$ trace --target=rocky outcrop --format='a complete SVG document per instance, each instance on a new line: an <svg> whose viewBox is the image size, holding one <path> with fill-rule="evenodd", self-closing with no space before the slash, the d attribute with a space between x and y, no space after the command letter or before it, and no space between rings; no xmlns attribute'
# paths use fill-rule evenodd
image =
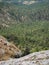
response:
<svg viewBox="0 0 49 65"><path fill-rule="evenodd" d="M28 5L29 5L39 2L37 1L23 1L23 4Z"/></svg>
<svg viewBox="0 0 49 65"><path fill-rule="evenodd" d="M20 56L21 55L21 51L13 44L8 42L3 36L0 36L0 60L6 60L12 57L14 57L18 55Z"/></svg>
<svg viewBox="0 0 49 65"><path fill-rule="evenodd" d="M0 65L49 65L49 50L46 51L36 52L23 57L18 59L10 59L6 61L2 61L1 60Z"/></svg>
<svg viewBox="0 0 49 65"><path fill-rule="evenodd" d="M49 50L38 52L32 53L23 57L14 59L13 57L19 55L21 55L21 51L13 44L8 42L3 36L0 36L0 65L49 65Z"/></svg>

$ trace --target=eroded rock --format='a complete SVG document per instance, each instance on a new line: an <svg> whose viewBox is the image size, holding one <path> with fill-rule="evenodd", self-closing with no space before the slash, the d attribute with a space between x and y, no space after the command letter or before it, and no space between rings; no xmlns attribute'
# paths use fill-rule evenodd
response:
<svg viewBox="0 0 49 65"><path fill-rule="evenodd" d="M8 42L3 36L0 36L0 60L6 60L12 57L19 55L21 55L21 51L13 44Z"/></svg>
<svg viewBox="0 0 49 65"><path fill-rule="evenodd" d="M49 50L45 50L47 51L36 52L28 55L20 58L18 59L10 59L6 61L2 61L1 60L0 65L49 65ZM47 57L48 57L48 58L47 59Z"/></svg>

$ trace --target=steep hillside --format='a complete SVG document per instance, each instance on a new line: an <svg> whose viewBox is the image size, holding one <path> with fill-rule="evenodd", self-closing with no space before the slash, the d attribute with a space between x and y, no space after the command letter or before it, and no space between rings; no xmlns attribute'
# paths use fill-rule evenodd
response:
<svg viewBox="0 0 49 65"><path fill-rule="evenodd" d="M16 5L21 4L29 5L38 3L43 2L49 2L48 0L1 0L0 2L9 3L18 4Z"/></svg>
<svg viewBox="0 0 49 65"><path fill-rule="evenodd" d="M6 21L8 25L9 21L11 23L12 21L13 25L15 21L16 23L19 22L27 22L25 23L30 22L31 22L35 20L35 21L38 20L49 20L49 2L45 2L33 4L28 6L29 5L22 5L24 6L20 5L10 4L6 3L6 4L2 2L0 4L0 20L1 22L5 22L6 24Z"/></svg>
<svg viewBox="0 0 49 65"><path fill-rule="evenodd" d="M0 35L2 35L8 39L8 41L11 41L15 43L17 47L18 46L21 50L23 54L22 55L22 56L26 55L30 53L42 50L48 50L49 48L49 0L47 3L46 1L48 0L44 0L44 1L36 3L29 5L28 5L18 4L20 5L11 3L0 2Z"/></svg>

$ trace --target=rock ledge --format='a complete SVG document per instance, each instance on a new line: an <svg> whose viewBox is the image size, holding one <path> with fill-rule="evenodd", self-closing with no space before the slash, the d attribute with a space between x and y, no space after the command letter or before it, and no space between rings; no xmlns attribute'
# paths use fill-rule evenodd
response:
<svg viewBox="0 0 49 65"><path fill-rule="evenodd" d="M49 50L45 50L47 51L44 51L32 53L26 56L22 57L18 59L10 59L6 61L0 61L0 65L49 65Z"/></svg>

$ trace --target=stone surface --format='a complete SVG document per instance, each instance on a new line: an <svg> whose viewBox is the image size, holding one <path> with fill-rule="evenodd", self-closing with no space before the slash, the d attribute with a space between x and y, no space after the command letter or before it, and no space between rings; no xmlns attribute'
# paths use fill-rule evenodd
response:
<svg viewBox="0 0 49 65"><path fill-rule="evenodd" d="M22 57L18 59L10 59L6 61L0 61L0 65L49 65L49 50L45 50L47 51L44 51L32 53L26 56Z"/></svg>
<svg viewBox="0 0 49 65"><path fill-rule="evenodd" d="M2 60L6 60L17 55L20 55L21 53L21 52L14 44L10 43L2 36L0 36L0 62Z"/></svg>

